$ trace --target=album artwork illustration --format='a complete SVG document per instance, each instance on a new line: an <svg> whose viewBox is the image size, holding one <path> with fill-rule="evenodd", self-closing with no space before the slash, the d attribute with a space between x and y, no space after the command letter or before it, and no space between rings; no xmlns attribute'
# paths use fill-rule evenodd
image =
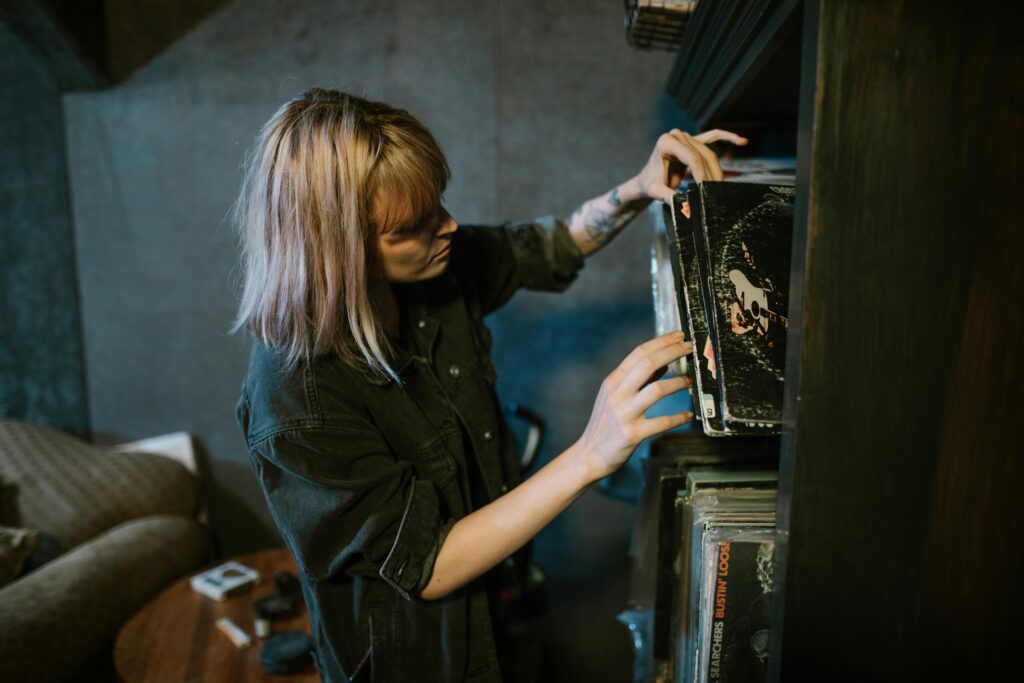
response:
<svg viewBox="0 0 1024 683"><path fill-rule="evenodd" d="M785 343L788 327L788 289L795 189L791 187L729 182L704 182L699 186L707 250L709 286L716 336L716 370L722 390L721 398L726 421L777 424L781 422L785 357Z"/></svg>

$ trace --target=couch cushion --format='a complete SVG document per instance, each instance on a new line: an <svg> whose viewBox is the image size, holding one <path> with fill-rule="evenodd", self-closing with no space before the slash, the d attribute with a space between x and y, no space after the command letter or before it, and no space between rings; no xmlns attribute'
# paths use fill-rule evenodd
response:
<svg viewBox="0 0 1024 683"><path fill-rule="evenodd" d="M97 652L111 643L121 625L172 581L200 567L209 560L209 541L201 526L194 520L175 516L151 516L130 521L113 528L0 590L0 681L41 681L61 679L71 675ZM174 631L168 631L167 638L178 637Z"/></svg>
<svg viewBox="0 0 1024 683"><path fill-rule="evenodd" d="M19 526L37 529L56 536L65 548L71 548L115 525L134 518L152 514L193 515L197 507L198 482L181 464L162 456L140 453L116 453L95 447L76 438L40 425L18 421L0 421L0 476L18 486Z"/></svg>

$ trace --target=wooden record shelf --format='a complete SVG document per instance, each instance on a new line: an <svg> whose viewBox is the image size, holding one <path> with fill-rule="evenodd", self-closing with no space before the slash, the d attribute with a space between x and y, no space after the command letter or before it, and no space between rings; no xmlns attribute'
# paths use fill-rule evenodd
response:
<svg viewBox="0 0 1024 683"><path fill-rule="evenodd" d="M781 453L770 681L1004 680L1024 636L1019 615L1024 602L1024 431L1018 426L1024 370L1024 314L1014 297L1022 292L1024 247L1024 50L1020 50L1020 11L1014 3L976 5L930 0L871 3L852 0L700 0L685 36L666 90L701 129L740 121L749 128L783 126L797 142L797 196L791 269L784 422Z"/></svg>
<svg viewBox="0 0 1024 683"><path fill-rule="evenodd" d="M796 128L800 64L800 3L796 0L730 0L726 2L706 0L698 3L693 19L688 26L666 90L701 128L707 128L713 122L729 125L745 121L770 121Z"/></svg>

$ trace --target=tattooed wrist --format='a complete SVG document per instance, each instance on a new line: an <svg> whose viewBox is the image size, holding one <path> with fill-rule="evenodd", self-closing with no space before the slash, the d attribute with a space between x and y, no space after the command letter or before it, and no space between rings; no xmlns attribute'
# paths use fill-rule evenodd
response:
<svg viewBox="0 0 1024 683"><path fill-rule="evenodd" d="M637 192L636 183L630 181L615 188L604 195L585 202L569 218L570 231L581 236L585 244L579 245L588 253L595 251L606 244L647 206L651 199Z"/></svg>

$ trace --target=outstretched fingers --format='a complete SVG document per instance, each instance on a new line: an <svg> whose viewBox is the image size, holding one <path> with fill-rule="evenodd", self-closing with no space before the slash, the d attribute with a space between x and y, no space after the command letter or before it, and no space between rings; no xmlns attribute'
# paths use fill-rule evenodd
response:
<svg viewBox="0 0 1024 683"><path fill-rule="evenodd" d="M711 149L698 137L694 137L682 131L674 129L673 134L678 140L692 149L700 156L704 163L704 176L701 178L695 178L699 181L708 180L722 180L724 176L717 157Z"/></svg>
<svg viewBox="0 0 1024 683"><path fill-rule="evenodd" d="M639 360L658 350L682 343L685 338L682 332L672 332L652 339L634 348L608 377L609 382L616 388L620 385L630 371Z"/></svg>
<svg viewBox="0 0 1024 683"><path fill-rule="evenodd" d="M692 343L680 340L651 351L635 361L629 369L622 381L619 389L629 395L636 394L659 370L692 351Z"/></svg>
<svg viewBox="0 0 1024 683"><path fill-rule="evenodd" d="M661 141L663 155L668 154L684 164L689 168L695 179L700 182L711 177L712 169L708 166L707 159L698 151L697 146L687 134L677 129L673 129L670 133L662 136ZM671 160L666 160L666 169Z"/></svg>
<svg viewBox="0 0 1024 683"><path fill-rule="evenodd" d="M686 422L689 418L685 413L646 420L645 411L658 400L690 385L687 377L674 377L662 380L664 369L671 362L692 351L692 347L681 332L663 335L637 346L602 383L590 421L581 440L583 457L594 463L594 471L604 476L625 462L644 438Z"/></svg>
<svg viewBox="0 0 1024 683"><path fill-rule="evenodd" d="M747 145L748 139L733 132L717 129L713 129L692 137L697 141L706 145L718 141L727 141L739 146Z"/></svg>
<svg viewBox="0 0 1024 683"><path fill-rule="evenodd" d="M640 440L645 439L690 422L693 417L693 413L689 411L663 416L643 420L637 428L637 436Z"/></svg>
<svg viewBox="0 0 1024 683"><path fill-rule="evenodd" d="M642 415L655 404L662 399L681 390L688 388L692 384L687 376L678 376L664 380L650 383L637 394L633 402L633 411L637 416Z"/></svg>

